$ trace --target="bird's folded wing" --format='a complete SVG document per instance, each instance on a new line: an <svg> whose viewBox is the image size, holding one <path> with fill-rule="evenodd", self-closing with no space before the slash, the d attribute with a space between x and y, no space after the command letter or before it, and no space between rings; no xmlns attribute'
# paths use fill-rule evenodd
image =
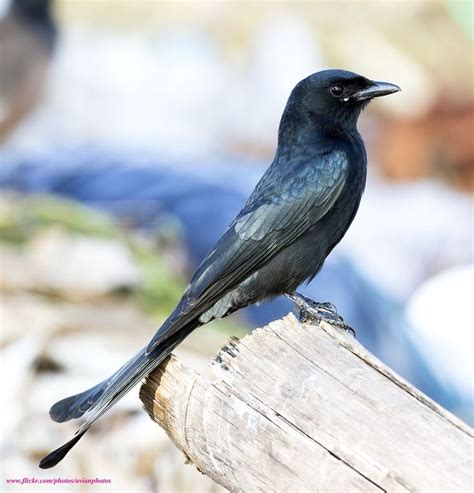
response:
<svg viewBox="0 0 474 493"><path fill-rule="evenodd" d="M277 192L274 187L274 177L266 183L267 174L272 172L271 166L264 176L244 208L200 265L176 309L155 335L147 348L148 355L164 340L208 309L226 293L233 289L253 273L262 267L277 253L292 243L320 220L331 208L339 196L346 180L348 163L345 153L338 151L323 156L282 177Z"/></svg>
<svg viewBox="0 0 474 493"><path fill-rule="evenodd" d="M318 165L300 168L299 172L294 172L284 181L280 181L279 194L273 188L273 184L279 181L271 177L266 186L264 177L244 208L199 267L176 309L160 328L146 349L141 351L112 376L91 389L56 403L50 413L53 420L61 422L87 414L87 419L80 428L80 432L86 429L133 385L135 381L161 361L168 348L174 348L174 341L185 336L181 333L184 327L196 326L196 320L221 297L263 266L271 257L291 243L326 214L337 199L345 182L347 161L337 154L331 163L321 159Z"/></svg>

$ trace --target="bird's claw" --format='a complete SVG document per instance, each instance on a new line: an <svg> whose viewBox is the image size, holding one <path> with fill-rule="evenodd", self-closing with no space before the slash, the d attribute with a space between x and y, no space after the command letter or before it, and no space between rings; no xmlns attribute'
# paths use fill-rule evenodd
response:
<svg viewBox="0 0 474 493"><path fill-rule="evenodd" d="M355 333L354 329L344 322L344 320L337 312L335 305L329 302L322 303L316 302L305 296L298 293L291 293L286 296L293 301L297 309L300 321L304 323L308 323L318 325L322 320L349 333L355 337Z"/></svg>
<svg viewBox="0 0 474 493"><path fill-rule="evenodd" d="M328 320L328 323L336 327L349 333L354 337L356 337L356 334L354 329L349 325L345 323L342 317L339 317L339 320Z"/></svg>

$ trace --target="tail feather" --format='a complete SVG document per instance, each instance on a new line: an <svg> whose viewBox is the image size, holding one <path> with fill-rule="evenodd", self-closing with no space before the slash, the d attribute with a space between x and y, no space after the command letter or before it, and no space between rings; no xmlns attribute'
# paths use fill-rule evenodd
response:
<svg viewBox="0 0 474 493"><path fill-rule="evenodd" d="M95 404L104 392L109 380L105 380L97 385L83 392L66 398L54 404L51 408L49 412L51 419L56 422L65 422L70 420L79 418Z"/></svg>
<svg viewBox="0 0 474 493"><path fill-rule="evenodd" d="M111 394L123 383L127 382L127 378L131 378L140 371L150 358L144 356L146 351L142 350L110 377L97 385L87 390L59 401L52 406L49 412L51 419L57 422L63 422L78 418L82 416L88 412L92 413L99 405L109 398Z"/></svg>
<svg viewBox="0 0 474 493"><path fill-rule="evenodd" d="M147 356L145 347L108 379L86 391L62 400L52 406L50 413L53 420L61 422L78 417L84 416L84 421L76 432L74 438L42 459L39 466L44 469L53 467L62 460L96 420L117 402L133 387L158 366L187 335L198 326L200 322L196 321L182 329L166 340Z"/></svg>
<svg viewBox="0 0 474 493"><path fill-rule="evenodd" d="M43 469L47 469L53 467L63 459L71 449L80 439L85 433L85 430L81 433L75 435L72 439L62 446L49 454L40 461L39 467Z"/></svg>

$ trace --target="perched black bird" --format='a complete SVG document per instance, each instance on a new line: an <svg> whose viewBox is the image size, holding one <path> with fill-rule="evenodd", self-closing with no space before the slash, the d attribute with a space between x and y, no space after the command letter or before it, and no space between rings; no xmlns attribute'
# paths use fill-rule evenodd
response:
<svg viewBox="0 0 474 493"><path fill-rule="evenodd" d="M89 390L58 402L50 410L50 417L59 423L85 415L85 420L73 439L43 459L39 467L49 468L60 462L94 422L144 377L160 364L182 340L196 328L214 319L221 318L250 304L284 294L294 300L301 311L346 327L330 303L313 303L294 292L300 284L313 278L321 268L326 257L343 236L354 218L364 189L366 177L366 151L356 125L359 114L370 99L400 91L396 85L372 81L354 73L341 70L328 70L313 74L296 85L289 98L280 123L276 156L241 211L198 268L178 305L156 333L150 343L112 376Z"/></svg>

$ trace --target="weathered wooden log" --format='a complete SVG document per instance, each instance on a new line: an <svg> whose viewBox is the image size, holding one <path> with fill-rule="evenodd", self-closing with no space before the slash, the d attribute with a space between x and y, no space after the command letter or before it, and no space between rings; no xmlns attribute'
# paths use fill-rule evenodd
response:
<svg viewBox="0 0 474 493"><path fill-rule="evenodd" d="M318 326L302 325L290 315L239 340L233 338L212 361L212 377L204 377L172 357L148 377L141 389L140 396L150 417L166 430L171 439L201 471L229 490L235 492L293 492L450 491L473 491L473 430L420 392L372 356L351 336L326 324Z"/></svg>

